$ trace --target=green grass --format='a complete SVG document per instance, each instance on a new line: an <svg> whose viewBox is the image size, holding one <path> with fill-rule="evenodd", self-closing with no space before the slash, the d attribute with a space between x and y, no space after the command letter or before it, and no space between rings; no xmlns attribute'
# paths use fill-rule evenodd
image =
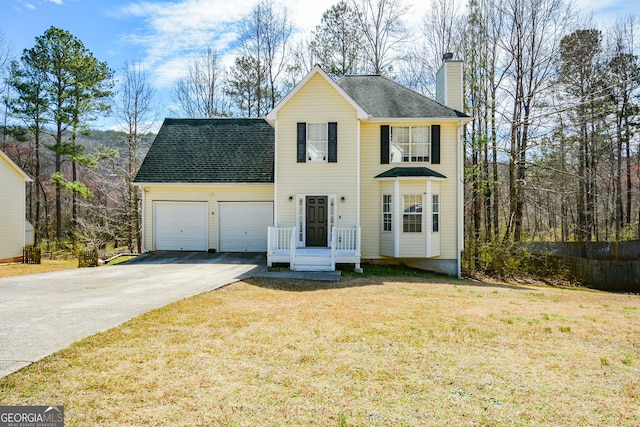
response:
<svg viewBox="0 0 640 427"><path fill-rule="evenodd" d="M107 264L107 265L111 266L121 264L136 258L136 256L118 256L120 257L116 258Z"/></svg>
<svg viewBox="0 0 640 427"><path fill-rule="evenodd" d="M65 405L66 426L154 425L275 426L398 426L483 425L501 426L578 425L640 425L640 309L640 297L587 291L454 280L448 283L442 276L406 278L392 272L384 277L356 275L337 283L253 279L189 298L143 315L119 327L88 338L0 381L0 405Z"/></svg>

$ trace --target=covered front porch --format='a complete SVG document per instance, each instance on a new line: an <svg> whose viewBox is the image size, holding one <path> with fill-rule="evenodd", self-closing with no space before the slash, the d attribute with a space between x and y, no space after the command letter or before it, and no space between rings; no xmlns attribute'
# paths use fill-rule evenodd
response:
<svg viewBox="0 0 640 427"><path fill-rule="evenodd" d="M337 264L354 264L356 272L361 272L360 262L361 258L361 232L359 226L348 228L332 226L328 247L315 247L303 246L299 244L297 227L277 227L273 226L268 228L267 266L271 267L275 263L288 263L292 271L335 271Z"/></svg>

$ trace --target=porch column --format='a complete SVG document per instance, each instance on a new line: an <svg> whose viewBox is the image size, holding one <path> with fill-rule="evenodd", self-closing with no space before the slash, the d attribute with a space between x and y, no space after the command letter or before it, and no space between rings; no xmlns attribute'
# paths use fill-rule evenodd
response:
<svg viewBox="0 0 640 427"><path fill-rule="evenodd" d="M400 199L400 181L396 179L394 182L393 203L393 227L394 249L394 257L400 257L400 235L402 228L402 203Z"/></svg>
<svg viewBox="0 0 640 427"><path fill-rule="evenodd" d="M432 220L432 190L431 181L427 180L426 183L426 190L425 195L426 199L423 204L423 216L426 215L426 227L425 231L426 241L426 257L431 257L431 242Z"/></svg>

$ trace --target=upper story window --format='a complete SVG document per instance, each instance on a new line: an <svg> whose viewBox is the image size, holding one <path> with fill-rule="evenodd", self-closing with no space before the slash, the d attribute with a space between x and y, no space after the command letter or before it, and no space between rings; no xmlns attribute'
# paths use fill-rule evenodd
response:
<svg viewBox="0 0 640 427"><path fill-rule="evenodd" d="M338 152L338 133L337 122L319 123L314 123L298 122L296 131L297 163L314 162L321 162L336 163Z"/></svg>
<svg viewBox="0 0 640 427"><path fill-rule="evenodd" d="M307 123L307 161L327 161L328 147L328 128L327 123Z"/></svg>
<svg viewBox="0 0 640 427"><path fill-rule="evenodd" d="M390 126L390 163L407 162L429 162L431 150L431 132L429 126Z"/></svg>

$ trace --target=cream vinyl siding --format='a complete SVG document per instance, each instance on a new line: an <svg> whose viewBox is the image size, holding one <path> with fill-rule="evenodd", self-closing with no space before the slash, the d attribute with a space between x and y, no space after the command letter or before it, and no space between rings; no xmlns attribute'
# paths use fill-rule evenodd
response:
<svg viewBox="0 0 640 427"><path fill-rule="evenodd" d="M456 243L457 235L457 201L456 197L457 187L456 183L457 171L457 123L439 123L436 118L428 121L423 121L395 123L394 122L382 123L363 122L361 128L361 199L362 259L374 259L379 258L383 255L380 251L383 246L381 239L381 182L374 179L376 175L398 166L425 166L446 176L446 180L432 183L432 192L439 188L440 200L440 232L431 234L439 234L440 246L440 259L457 259ZM421 163L380 164L380 125L419 126L441 124L441 164ZM409 247L403 251L401 239L401 257L409 251L413 252L416 243L411 240L407 241ZM401 186L401 193L406 193L404 180ZM423 181L421 195L425 192L426 185ZM382 186L387 185L383 180Z"/></svg>
<svg viewBox="0 0 640 427"><path fill-rule="evenodd" d="M276 175L277 179L276 222L278 226L287 227L295 225L296 215L296 195L337 195L337 203L338 227L354 227L357 223L357 129L358 123L355 109L320 75L316 74L277 112ZM337 163L317 162L297 163L297 122L316 123L337 122ZM341 197L345 197L345 202L340 201ZM288 202L291 195L294 201Z"/></svg>
<svg viewBox="0 0 640 427"><path fill-rule="evenodd" d="M11 258L22 257L25 240L25 179L9 164L0 156L0 250L0 260L6 260Z"/></svg>
<svg viewBox="0 0 640 427"><path fill-rule="evenodd" d="M153 240L153 201L159 201L178 202L182 201L197 202L208 202L208 249L218 249L218 202L273 202L273 184L257 185L234 184L224 185L202 185L176 184L164 185L142 184L144 195L143 218L143 250L150 251L154 249Z"/></svg>
<svg viewBox="0 0 640 427"><path fill-rule="evenodd" d="M449 107L462 112L464 108L463 101L463 62L454 60L444 62L438 71L436 77L436 100L441 103Z"/></svg>

